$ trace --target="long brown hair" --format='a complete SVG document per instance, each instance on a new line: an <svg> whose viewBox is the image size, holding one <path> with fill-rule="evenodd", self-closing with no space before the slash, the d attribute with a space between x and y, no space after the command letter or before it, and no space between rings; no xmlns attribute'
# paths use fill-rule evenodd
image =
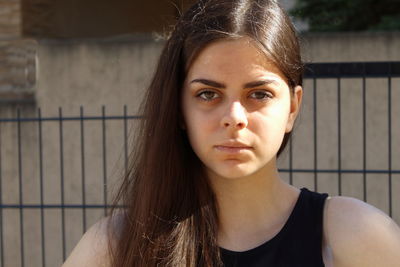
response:
<svg viewBox="0 0 400 267"><path fill-rule="evenodd" d="M114 202L126 206L121 210L114 209L111 213L117 223L110 224L110 253L113 266L119 267L144 266L222 266L216 238L218 229L218 215L215 198L204 171L203 165L190 146L186 132L182 127L181 97L183 82L188 69L201 50L210 43L223 39L230 38L250 37L286 77L290 88L301 85L303 68L296 33L289 19L279 6L276 0L200 0L184 13L179 20L167 41L160 57L157 68L141 108L144 117L141 121L137 132L129 169ZM289 137L287 134L278 154L282 151Z"/></svg>

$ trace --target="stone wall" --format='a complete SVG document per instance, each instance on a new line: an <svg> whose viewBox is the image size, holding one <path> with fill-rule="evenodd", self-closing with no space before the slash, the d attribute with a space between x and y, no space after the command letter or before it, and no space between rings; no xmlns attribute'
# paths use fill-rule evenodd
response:
<svg viewBox="0 0 400 267"><path fill-rule="evenodd" d="M20 1L18 0L0 0L0 39L11 38L19 37L21 32L21 17L20 12L21 14Z"/></svg>

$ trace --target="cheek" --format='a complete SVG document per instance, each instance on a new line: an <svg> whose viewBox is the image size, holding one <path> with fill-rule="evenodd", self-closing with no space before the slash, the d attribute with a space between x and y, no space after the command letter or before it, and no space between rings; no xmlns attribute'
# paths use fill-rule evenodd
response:
<svg viewBox="0 0 400 267"><path fill-rule="evenodd" d="M214 126L213 125L211 117L200 110L196 109L193 103L185 102L184 101L183 112L186 129L187 134L190 142L195 151L204 148L205 140L206 142L210 133L211 133Z"/></svg>
<svg viewBox="0 0 400 267"><path fill-rule="evenodd" d="M197 145L192 142L203 142L209 139L211 133L215 132L215 121L211 115L207 113L207 115L200 111L196 111L192 109L187 115L186 126L187 124L187 133L192 144L193 145Z"/></svg>
<svg viewBox="0 0 400 267"><path fill-rule="evenodd" d="M253 115L249 124L249 130L255 133L259 136L261 142L264 141L278 141L277 139L283 138L286 129L286 125L288 120L288 114L289 110L280 105L272 108L272 106L262 112L257 113Z"/></svg>

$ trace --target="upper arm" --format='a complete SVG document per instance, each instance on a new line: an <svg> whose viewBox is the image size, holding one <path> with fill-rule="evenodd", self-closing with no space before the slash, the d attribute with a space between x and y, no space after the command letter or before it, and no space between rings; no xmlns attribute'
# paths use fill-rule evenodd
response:
<svg viewBox="0 0 400 267"><path fill-rule="evenodd" d="M399 266L400 258L400 229L393 220L381 211L361 201L352 198L344 197L332 197L326 204L324 219L324 236L326 245L330 247L332 253L333 261L335 267L356 266L364 267L373 266L383 266L388 267L393 266Z"/></svg>
<svg viewBox="0 0 400 267"><path fill-rule="evenodd" d="M107 223L107 219L103 219L98 222L91 227L83 236L71 253L62 267L105 267L110 265L108 250Z"/></svg>

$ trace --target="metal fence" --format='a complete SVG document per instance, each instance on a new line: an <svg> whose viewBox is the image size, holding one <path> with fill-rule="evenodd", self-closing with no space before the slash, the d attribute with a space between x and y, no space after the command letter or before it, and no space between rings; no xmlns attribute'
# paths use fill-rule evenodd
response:
<svg viewBox="0 0 400 267"><path fill-rule="evenodd" d="M393 87L393 79L400 76L400 62L355 62L353 63L319 63L309 64L304 77L312 80L313 96L313 123L314 165L312 170L302 170L289 168L289 173L298 172L310 172L314 174L314 189L318 191L318 173L337 173L338 185L337 193L342 196L342 184L341 179L343 173L361 173L363 176L363 200L367 202L367 174L387 174L388 196L389 207L388 212L391 217L393 213L392 202L392 174L400 174L400 169L393 170L393 147L392 142L394 134L393 131L393 114L392 107L393 99L392 95ZM362 84L362 164L362 169L343 169L341 164L342 152L342 114L341 100L342 92L342 79L349 79L352 78L361 78ZM318 168L317 138L318 134L317 119L318 114L317 91L316 79L332 79L336 80L337 108L337 125L336 129L337 133L337 156L338 160L336 169L328 169L322 170ZM387 147L387 166L380 169L367 169L367 127L368 123L367 112L367 78L382 78L386 84L386 88L381 88L375 89L382 91L386 89L387 93L386 102L377 103L380 105L387 105L386 127ZM397 141L400 135L400 131L396 131ZM396 90L400 89L400 84L397 82ZM294 162L292 156L290 162ZM396 146L398 152L400 147ZM395 115L394 119L399 119Z"/></svg>
<svg viewBox="0 0 400 267"><path fill-rule="evenodd" d="M125 105L120 116L106 115L106 108L102 107L100 116L87 116L82 106L77 116L65 116L61 107L55 117L42 117L41 109L25 114L17 108L15 118L0 118L0 266L60 266L83 233L94 222L106 213L112 193L111 184L117 184L117 178L126 170L129 151L129 134L140 116L128 115L128 109ZM400 62L328 63L308 64L305 76L305 91L308 96L305 100L305 115L298 129L279 165L284 179L297 186L306 186L317 191L328 191L332 194L356 196L383 209L399 223L400 213L399 200L400 186L400 107L398 103L400 98ZM369 196L375 196L378 200L374 202ZM358 119L352 121L352 116ZM378 96L379 100L372 100Z"/></svg>

